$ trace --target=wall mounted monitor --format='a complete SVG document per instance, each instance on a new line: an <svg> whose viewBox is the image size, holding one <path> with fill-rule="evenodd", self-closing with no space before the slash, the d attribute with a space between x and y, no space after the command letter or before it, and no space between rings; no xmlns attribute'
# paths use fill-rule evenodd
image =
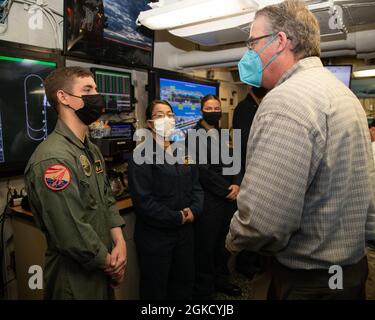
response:
<svg viewBox="0 0 375 320"><path fill-rule="evenodd" d="M43 81L57 66L62 65L61 57L53 54L5 47L1 42L0 47L0 175L3 177L22 173L28 160L38 144L45 140L50 132L54 129L57 119L57 114L53 107L48 103L43 86Z"/></svg>
<svg viewBox="0 0 375 320"><path fill-rule="evenodd" d="M350 87L351 78L352 72L352 65L328 65L324 67L335 75L338 79L342 81L349 89Z"/></svg>
<svg viewBox="0 0 375 320"><path fill-rule="evenodd" d="M176 126L178 138L179 140L186 134L187 130L193 127L201 118L201 108L200 106L201 100L205 95L210 94L219 95L219 83L205 79L168 71L159 69L154 69L150 74L151 93L149 97L168 101L171 105L176 116Z"/></svg>
<svg viewBox="0 0 375 320"><path fill-rule="evenodd" d="M106 103L106 107L105 111L109 113L132 112L132 90L131 73L125 72L121 72L110 70L93 68L91 69L94 74L98 92L103 95Z"/></svg>
<svg viewBox="0 0 375 320"><path fill-rule="evenodd" d="M373 78L354 78L351 82L351 89L355 95L356 94L358 98L375 98L375 77L371 77Z"/></svg>
<svg viewBox="0 0 375 320"><path fill-rule="evenodd" d="M151 8L147 7L148 0L123 0L119 1L113 0L65 0L64 51L66 55L90 59L96 62L106 62L115 65L134 66L148 68L152 67L153 32L144 27L137 27L136 20L140 11L144 11Z"/></svg>

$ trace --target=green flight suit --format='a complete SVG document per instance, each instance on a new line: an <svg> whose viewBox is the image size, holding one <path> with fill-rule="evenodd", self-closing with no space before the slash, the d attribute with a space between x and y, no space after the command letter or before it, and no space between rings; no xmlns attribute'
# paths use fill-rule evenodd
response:
<svg viewBox="0 0 375 320"><path fill-rule="evenodd" d="M44 272L44 299L110 299L114 297L113 291L110 287L110 279L101 268L104 266L106 255L114 248L110 232L111 228L124 226L124 222L120 215L116 206L105 171L103 158L98 148L86 138L85 143L81 142L66 125L63 121L59 119L55 129L44 142L39 145L31 157L25 170L25 180L30 204L37 225L45 234L47 242L47 248Z"/></svg>

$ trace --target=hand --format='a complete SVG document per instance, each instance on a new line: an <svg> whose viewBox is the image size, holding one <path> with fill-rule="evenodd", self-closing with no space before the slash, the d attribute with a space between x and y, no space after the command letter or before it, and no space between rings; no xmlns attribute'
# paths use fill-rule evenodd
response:
<svg viewBox="0 0 375 320"><path fill-rule="evenodd" d="M226 237L225 244L225 248L230 252L232 256L236 256L241 250L240 250L235 246L233 242L233 238L231 232L229 231Z"/></svg>
<svg viewBox="0 0 375 320"><path fill-rule="evenodd" d="M107 253L105 261L103 268L105 270L109 268L110 268L111 259L111 255L108 253Z"/></svg>
<svg viewBox="0 0 375 320"><path fill-rule="evenodd" d="M183 211L182 209L180 212L180 213L182 217L182 222L181 223L182 225L186 223L187 221L187 216Z"/></svg>
<svg viewBox="0 0 375 320"><path fill-rule="evenodd" d="M111 278L118 278L123 270L124 270L126 265L127 259L127 253L125 240L119 240L116 244L112 251L110 255L110 262L108 267L104 269L105 272L111 276Z"/></svg>
<svg viewBox="0 0 375 320"><path fill-rule="evenodd" d="M226 196L226 198L232 200L233 202L236 198L240 190L240 187L237 185L230 185L228 189L229 191L230 189L230 193Z"/></svg>
<svg viewBox="0 0 375 320"><path fill-rule="evenodd" d="M186 222L188 222L192 223L194 221L194 217L193 213L190 208L185 208L184 207L183 212L185 212L186 216L185 215L186 219Z"/></svg>
<svg viewBox="0 0 375 320"><path fill-rule="evenodd" d="M123 280L124 280L125 270L124 268L117 277L111 279L111 283L110 284L113 289L118 288Z"/></svg>

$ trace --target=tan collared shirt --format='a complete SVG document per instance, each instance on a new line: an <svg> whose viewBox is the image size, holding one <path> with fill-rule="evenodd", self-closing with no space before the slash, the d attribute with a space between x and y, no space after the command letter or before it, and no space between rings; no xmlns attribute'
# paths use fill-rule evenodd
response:
<svg viewBox="0 0 375 320"><path fill-rule="evenodd" d="M328 268L333 264L346 265L356 263L364 256L366 234L368 240L375 238L374 182L375 178L369 132L365 113L358 99L347 87L324 68L318 57L310 57L301 60L285 73L276 86L262 101L251 129L247 149L246 171L238 198L238 210L233 217L227 239L227 247L234 252L245 248L275 255L279 262L291 268L307 269Z"/></svg>

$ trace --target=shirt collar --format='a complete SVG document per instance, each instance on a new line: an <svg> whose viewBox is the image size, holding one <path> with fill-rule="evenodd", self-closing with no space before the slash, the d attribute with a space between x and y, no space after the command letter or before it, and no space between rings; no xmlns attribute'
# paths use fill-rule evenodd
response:
<svg viewBox="0 0 375 320"><path fill-rule="evenodd" d="M323 65L319 57L313 56L315 57L310 57L299 60L296 64L283 74L284 75L280 78L275 87L277 87L290 78L295 74L296 74L304 70L310 69L312 68L323 67Z"/></svg>
<svg viewBox="0 0 375 320"><path fill-rule="evenodd" d="M68 140L79 148L81 149L85 149L85 145L71 130L61 119L58 119L56 126L54 131L58 134L62 135L63 136L68 139ZM88 142L88 138L86 134L85 142Z"/></svg>

